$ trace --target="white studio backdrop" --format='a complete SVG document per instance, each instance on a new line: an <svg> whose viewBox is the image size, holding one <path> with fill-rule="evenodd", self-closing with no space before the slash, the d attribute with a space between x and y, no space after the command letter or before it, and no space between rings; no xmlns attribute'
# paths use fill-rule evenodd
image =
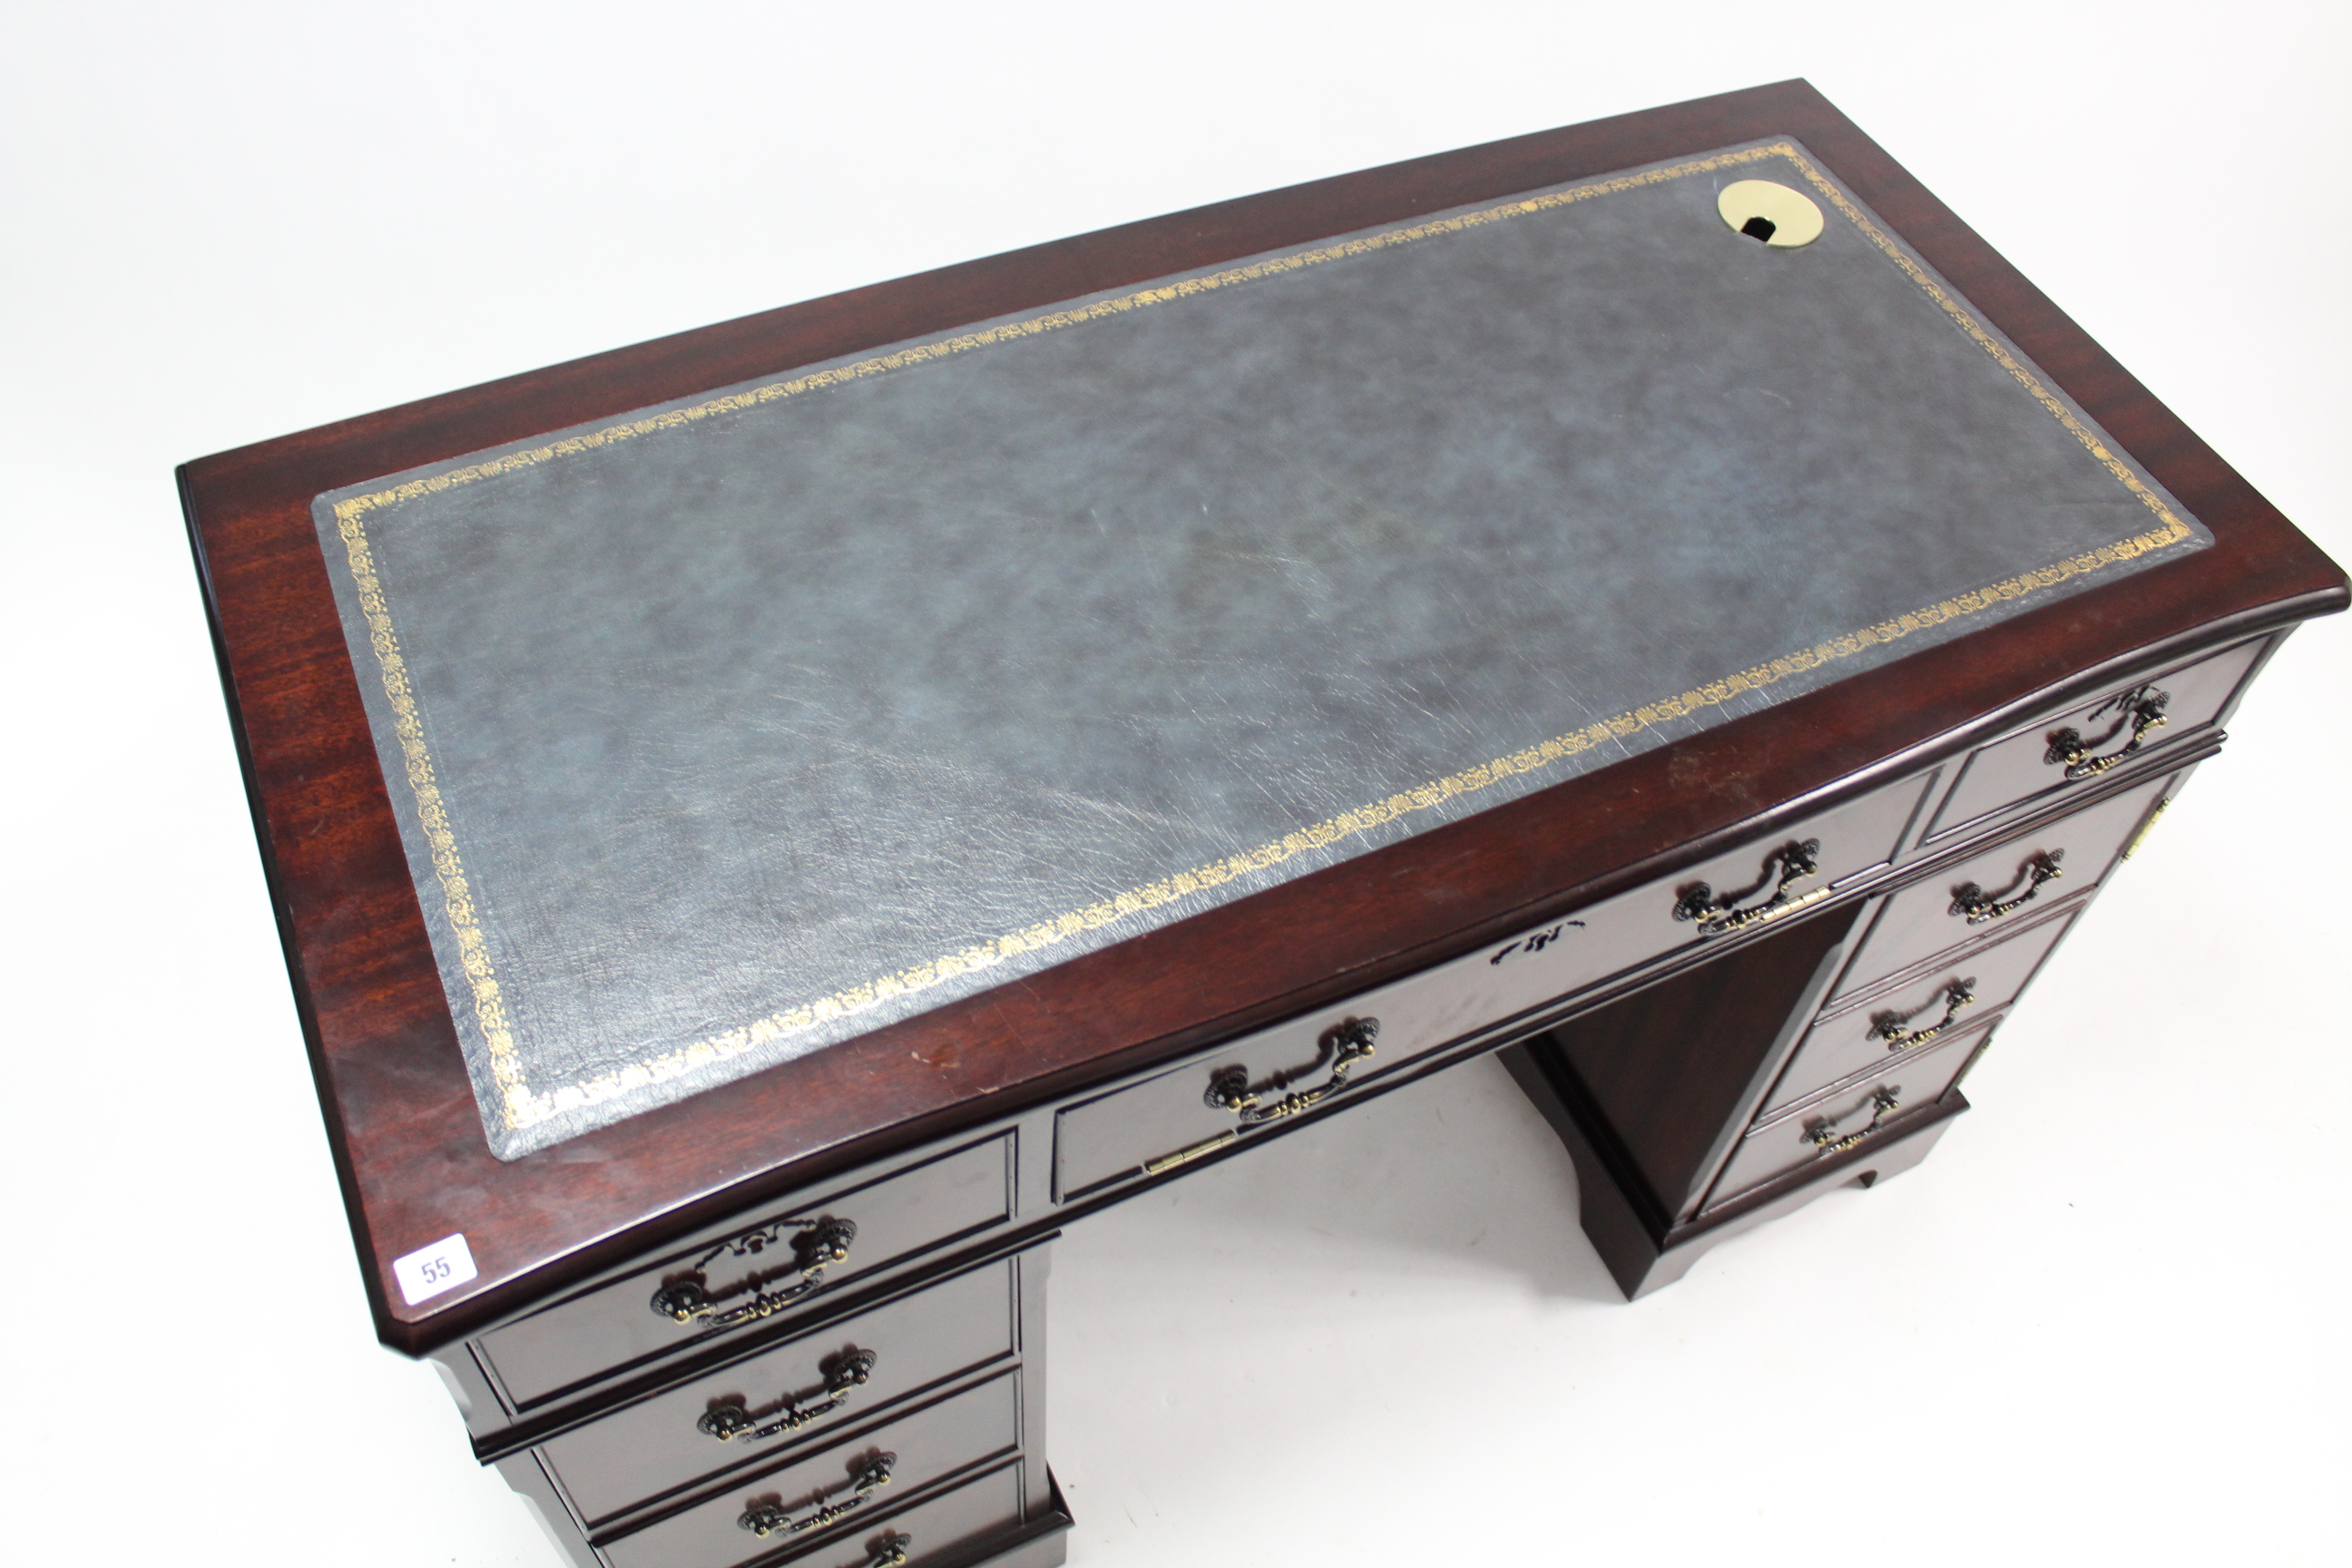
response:
<svg viewBox="0 0 2352 1568"><path fill-rule="evenodd" d="M374 1345L278 952L171 482L175 462L565 358L973 256L1398 159L1801 74L1815 82L2338 559L2352 559L2345 483L2352 35L2342 6L1829 5L1055 6L36 5L0 6L0 632L7 745L5 1267L0 1302L16 1354L0 1425L0 1554L12 1561L551 1565L553 1552L466 1440L433 1373ZM2234 735L2055 963L1969 1087L1977 1106L1919 1171L1729 1244L1663 1294L1627 1308L1578 1232L1568 1161L1493 1063L1474 1064L1074 1226L1057 1251L1052 1299L1052 1458L1078 1519L1070 1558L1087 1568L1438 1562L2340 1562L2347 1532L2346 1185L2334 1128L2352 1092L2343 949L2348 627L2322 622L2294 640L2234 721Z"/></svg>

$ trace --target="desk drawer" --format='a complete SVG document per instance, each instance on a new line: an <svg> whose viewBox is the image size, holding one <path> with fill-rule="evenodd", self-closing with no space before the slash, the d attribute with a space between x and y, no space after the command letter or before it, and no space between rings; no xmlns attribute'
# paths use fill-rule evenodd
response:
<svg viewBox="0 0 2352 1568"><path fill-rule="evenodd" d="M1813 1025L1767 1100L1763 1114L1769 1116L1849 1079L1889 1068L1889 1057L1916 1052L2005 1007L2018 996L2080 912L2075 909L1983 946L1964 951L1945 964Z"/></svg>
<svg viewBox="0 0 2352 1568"><path fill-rule="evenodd" d="M640 1502L863 1419L908 1394L1012 1354L1014 1348L1014 1265L1003 1259L761 1352L688 1384L630 1405L542 1444L541 1457L582 1518L593 1527Z"/></svg>
<svg viewBox="0 0 2352 1568"><path fill-rule="evenodd" d="M1970 829L2007 809L2040 803L2063 790L2083 788L2126 759L2187 735L2211 722L2225 710L2266 645L2259 638L2096 699L1977 750L1963 766L1927 835L1931 843Z"/></svg>
<svg viewBox="0 0 2352 1568"><path fill-rule="evenodd" d="M2125 791L1941 870L1887 899L1840 986L1839 1001L1944 951L2009 926L2027 923L2060 900L2098 885L2158 805L2173 797L2191 769Z"/></svg>
<svg viewBox="0 0 2352 1568"><path fill-rule="evenodd" d="M1925 1108L1942 1097L1957 1081L1990 1030L1987 1026L1898 1058L1885 1073L1757 1126L1742 1139L1706 1201L1709 1208L1844 1148L1857 1147L1903 1113Z"/></svg>
<svg viewBox="0 0 2352 1568"><path fill-rule="evenodd" d="M852 1531L836 1542L813 1549L792 1560L809 1568L923 1568L995 1537L1010 1534L1019 1523L1023 1466L1016 1461L886 1518L877 1518L867 1529Z"/></svg>
<svg viewBox="0 0 2352 1568"><path fill-rule="evenodd" d="M524 1411L587 1383L791 1312L820 1292L1009 1219L1012 1134L1005 1134L772 1215L587 1290L482 1336L476 1344L514 1406ZM681 1322L676 1314L690 1308L701 1313Z"/></svg>
<svg viewBox="0 0 2352 1568"><path fill-rule="evenodd" d="M1681 949L1764 926L1801 909L1840 883L1887 863L1908 829L1927 784L1915 778L1832 809L1792 829L1523 932L1519 936L1240 1040L1192 1062L1056 1114L1055 1194L1063 1202L1226 1146L1246 1130L1325 1103L1350 1085Z"/></svg>
<svg viewBox="0 0 2352 1568"><path fill-rule="evenodd" d="M849 1441L739 1481L703 1501L601 1546L613 1568L728 1568L755 1560L792 1555L793 1547L835 1531L853 1531L899 1497L1019 1446L1019 1416L1015 1378L1007 1373L882 1425ZM842 1544L826 1549L834 1555L858 1562ZM1009 1511L1017 1520L1017 1497Z"/></svg>

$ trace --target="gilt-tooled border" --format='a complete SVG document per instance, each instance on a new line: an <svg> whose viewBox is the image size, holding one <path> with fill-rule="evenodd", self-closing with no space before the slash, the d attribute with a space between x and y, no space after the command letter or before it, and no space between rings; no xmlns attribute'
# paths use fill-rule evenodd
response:
<svg viewBox="0 0 2352 1568"><path fill-rule="evenodd" d="M667 1080L1103 926L1593 748L1862 651L2189 538L2192 530L2021 362L1800 153L1786 142L1711 155L1272 258L948 338L596 430L336 503L334 510L417 809L499 1089L505 1125L515 1131ZM480 927L362 520L367 511L555 459L868 376L1330 261L1559 207L1570 203L1774 157L1785 158L2159 520L2158 528L1928 605L1356 808L1265 844L1000 937L712 1036L581 1083L541 1093L528 1084L485 935Z"/></svg>

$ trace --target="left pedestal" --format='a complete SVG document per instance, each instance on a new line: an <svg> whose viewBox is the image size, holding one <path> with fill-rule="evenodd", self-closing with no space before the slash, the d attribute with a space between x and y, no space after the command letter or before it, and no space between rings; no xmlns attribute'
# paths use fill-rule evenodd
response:
<svg viewBox="0 0 2352 1568"><path fill-rule="evenodd" d="M1013 1251L959 1258L829 1302L813 1289L805 1310L781 1308L746 1334L722 1318L793 1289L759 1284L702 1305L714 1328L709 1352L486 1438L478 1428L477 1450L530 1506L564 1558L583 1568L759 1568L789 1563L816 1568L961 1568L980 1563L1045 1568L1063 1563L1069 1514L1045 1461L1044 1308L1049 1247L1040 1241ZM515 1404L493 1331L435 1354L472 1416L485 1397L506 1408ZM711 1273L672 1270L661 1285L667 1300Z"/></svg>

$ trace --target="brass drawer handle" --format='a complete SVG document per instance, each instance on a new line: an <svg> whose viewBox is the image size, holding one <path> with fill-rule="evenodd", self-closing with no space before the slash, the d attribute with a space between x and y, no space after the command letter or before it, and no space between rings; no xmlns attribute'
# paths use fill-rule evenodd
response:
<svg viewBox="0 0 2352 1568"><path fill-rule="evenodd" d="M1819 873L1819 839L1786 843L1765 856L1758 880L1746 889L1717 895L1707 882L1695 882L1681 888L1671 915L1678 922L1697 921L1697 935L1704 940L1779 920L1825 896L1829 889L1822 887L1801 897L1792 895L1794 885ZM1773 892L1765 901L1741 908L1742 902L1762 891L1769 884Z"/></svg>
<svg viewBox="0 0 2352 1568"><path fill-rule="evenodd" d="M825 1395L819 1403L803 1404L812 1394L782 1395L777 1403L755 1415L739 1401L730 1401L712 1406L696 1424L698 1430L724 1443L740 1437L753 1442L799 1429L845 1405L856 1389L866 1384L878 1358L875 1352L855 1349L819 1363L824 1381L818 1392Z"/></svg>
<svg viewBox="0 0 2352 1568"><path fill-rule="evenodd" d="M1889 1052L1899 1052L1930 1043L1952 1027L1960 1013L1975 1003L1975 978L1956 979L1940 989L1947 1000L1944 1015L1935 1025L1913 1031L1903 1026L1935 1005L1934 998L1909 1012L1883 1011L1873 1015L1869 1037L1885 1039Z"/></svg>
<svg viewBox="0 0 2352 1568"><path fill-rule="evenodd" d="M1236 1113L1243 1127L1255 1126L1306 1111L1345 1089L1354 1063L1375 1055L1374 1042L1381 1027L1378 1018L1349 1019L1324 1034L1317 1061L1294 1071L1279 1072L1256 1086L1250 1085L1246 1068L1235 1066L1216 1071L1202 1099L1211 1109ZM1268 1104L1263 1098L1321 1066L1328 1059L1331 1077L1313 1089L1284 1093L1280 1100Z"/></svg>
<svg viewBox="0 0 2352 1568"><path fill-rule="evenodd" d="M1805 1138L1816 1146L1818 1157L1842 1152L1856 1146L1880 1130L1886 1117L1900 1107L1899 1089L1882 1087L1873 1091L1874 1113L1869 1124L1855 1131L1843 1136L1837 1135L1833 1119L1818 1117L1808 1121L1804 1130Z"/></svg>
<svg viewBox="0 0 2352 1568"><path fill-rule="evenodd" d="M722 1242L702 1257L691 1268L666 1279L650 1300L651 1310L681 1324L701 1322L705 1328L725 1328L763 1318L822 1288L825 1268L845 1261L857 1227L851 1220L827 1216L812 1220L780 1220ZM706 1270L721 1254L753 1258L788 1244L793 1259L788 1268L750 1273L731 1286L713 1290ZM782 1289L767 1289L770 1279L796 1272L799 1280ZM748 1289L752 1292L749 1300L724 1310L720 1303Z"/></svg>
<svg viewBox="0 0 2352 1568"><path fill-rule="evenodd" d="M2004 897L1990 894L1973 880L1954 888L1954 897L1947 913L1962 917L1972 926L2002 918L2032 900L2044 884L2063 878L2063 848L2033 855L2021 867L2019 876Z"/></svg>
<svg viewBox="0 0 2352 1568"><path fill-rule="evenodd" d="M2145 687L2118 695L2091 710L2085 717L2092 721L2111 710L2118 714L2114 724L2100 738L2087 742L2072 725L2052 731L2044 758L2045 765L2064 766L2063 781L2070 783L2098 776L2137 752L2148 732L2166 726L2169 694L2153 688ZM2128 725L2131 734L2125 744L2114 752L2095 755L2097 749L2114 741Z"/></svg>
<svg viewBox="0 0 2352 1568"><path fill-rule="evenodd" d="M805 1501L819 1505L796 1519L790 1509L774 1496L751 1501L738 1521L740 1527L761 1538L779 1533L799 1533L826 1526L862 1505L873 1493L888 1484L897 1456L887 1451L856 1462L847 1483L831 1492L819 1492ZM853 1494L837 1502L823 1502L824 1499L844 1489Z"/></svg>

